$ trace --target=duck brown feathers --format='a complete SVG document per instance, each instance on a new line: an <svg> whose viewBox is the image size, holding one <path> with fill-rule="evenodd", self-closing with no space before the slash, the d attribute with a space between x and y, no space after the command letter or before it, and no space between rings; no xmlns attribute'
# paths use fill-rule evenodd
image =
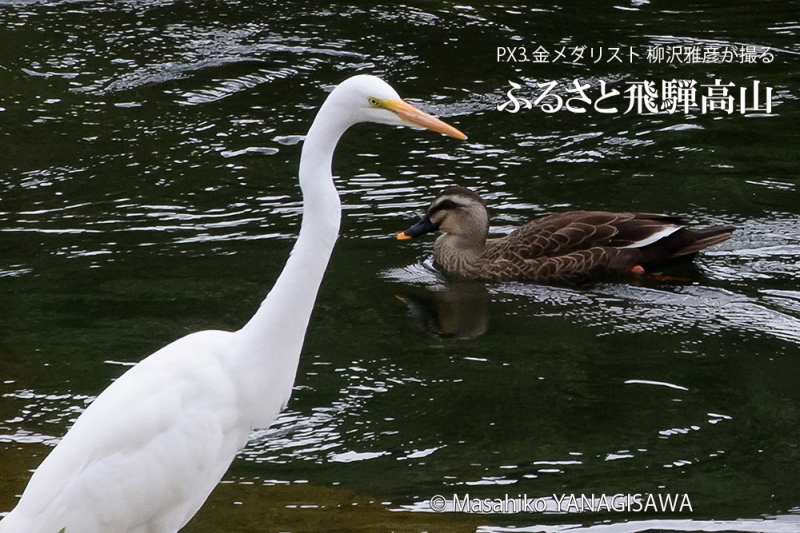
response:
<svg viewBox="0 0 800 533"><path fill-rule="evenodd" d="M446 273L465 279L493 281L523 281L546 282L575 281L634 272L652 268L680 257L689 256L730 238L734 228L729 226L689 228L681 217L650 213L589 211L573 211L550 214L535 219L500 238L488 238L489 221L485 203L474 191L461 187L451 187L442 191L419 222L401 234L397 238L411 238L436 229L442 232L434 246L434 263Z"/></svg>

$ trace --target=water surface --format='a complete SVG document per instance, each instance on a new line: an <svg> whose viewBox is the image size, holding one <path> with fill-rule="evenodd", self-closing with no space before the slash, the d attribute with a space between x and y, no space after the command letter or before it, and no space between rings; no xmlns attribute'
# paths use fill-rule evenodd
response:
<svg viewBox="0 0 800 533"><path fill-rule="evenodd" d="M302 140L317 107L333 85L357 71L381 75L407 97L455 124L471 137L465 144L414 131L366 125L345 136L334 163L345 212L340 239L311 322L292 400L274 427L257 433L187 531L573 531L798 531L800 392L800 242L798 158L799 2L705 2L677 5L645 0L528 5L433 2L376 5L233 1L229 2L131 1L0 2L0 450L0 511L9 510L37 464L94 396L131 364L181 335L201 329L236 329L253 313L282 266L298 230L301 201L295 176ZM735 238L671 274L676 280L572 287L450 284L426 267L431 240L400 244L391 239L442 188L455 183L475 188L491 203L494 232L501 233L545 211L573 208L669 212L703 224L734 224ZM495 111L510 79L530 84L544 80L604 79L618 83L678 75L706 83L718 76L744 85L756 79L776 90L772 116L505 114ZM684 42L767 45L777 54L770 65L496 65L494 46L531 43L637 47ZM660 492L690 493L693 514L477 515L429 513L428 497L455 492L488 498L513 494Z"/></svg>

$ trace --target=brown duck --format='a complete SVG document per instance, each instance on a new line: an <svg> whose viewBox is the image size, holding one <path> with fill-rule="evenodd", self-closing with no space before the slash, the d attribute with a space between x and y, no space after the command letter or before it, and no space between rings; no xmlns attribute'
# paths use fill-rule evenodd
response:
<svg viewBox="0 0 800 533"><path fill-rule="evenodd" d="M571 211L546 215L531 221L501 238L488 238L489 220L485 202L471 189L455 186L446 189L432 202L425 215L415 225L396 235L399 240L411 239L429 232L442 231L434 245L434 258L436 266L448 274L465 279L492 281L521 281L544 282L577 281L612 275L641 274L650 269L679 258L689 257L706 248L729 239L734 229L731 225L689 229L681 218L662 214L594 211Z"/></svg>

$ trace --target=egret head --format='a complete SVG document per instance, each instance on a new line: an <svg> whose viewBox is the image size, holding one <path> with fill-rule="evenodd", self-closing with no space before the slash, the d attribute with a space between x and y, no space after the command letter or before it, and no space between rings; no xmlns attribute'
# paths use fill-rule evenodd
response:
<svg viewBox="0 0 800 533"><path fill-rule="evenodd" d="M471 190L460 186L453 186L445 189L434 199L427 211L418 222L406 230L395 235L398 240L408 240L433 231L441 231L450 235L461 236L470 241L484 241L488 234L489 223L487 209L483 200L478 194Z"/></svg>
<svg viewBox="0 0 800 533"><path fill-rule="evenodd" d="M428 129L461 140L467 139L465 135L455 128L436 118L417 109L401 99L397 92L387 83L377 77L369 75L356 75L346 80L336 87L329 100L333 105L340 106L341 113L347 115L352 123L370 122L400 126L407 126L418 129Z"/></svg>

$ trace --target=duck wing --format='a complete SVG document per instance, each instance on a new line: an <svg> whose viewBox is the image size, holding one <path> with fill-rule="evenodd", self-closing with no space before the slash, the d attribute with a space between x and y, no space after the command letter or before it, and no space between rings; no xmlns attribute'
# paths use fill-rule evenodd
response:
<svg viewBox="0 0 800 533"><path fill-rule="evenodd" d="M524 260L559 256L600 247L623 248L637 248L647 246L680 230L686 224L682 218L665 215L648 213L620 213L597 211L572 211L546 215L524 225L505 237L488 241L485 258L494 261L501 259ZM596 260L601 260L601 254L597 253Z"/></svg>
<svg viewBox="0 0 800 533"><path fill-rule="evenodd" d="M532 259L516 260L501 258L491 263L491 268L485 269L482 273L482 278L491 281L529 281L546 283L570 281L579 281L589 279L600 273L623 270L640 252L635 249L630 249L606 247L593 247L551 257L544 256Z"/></svg>

